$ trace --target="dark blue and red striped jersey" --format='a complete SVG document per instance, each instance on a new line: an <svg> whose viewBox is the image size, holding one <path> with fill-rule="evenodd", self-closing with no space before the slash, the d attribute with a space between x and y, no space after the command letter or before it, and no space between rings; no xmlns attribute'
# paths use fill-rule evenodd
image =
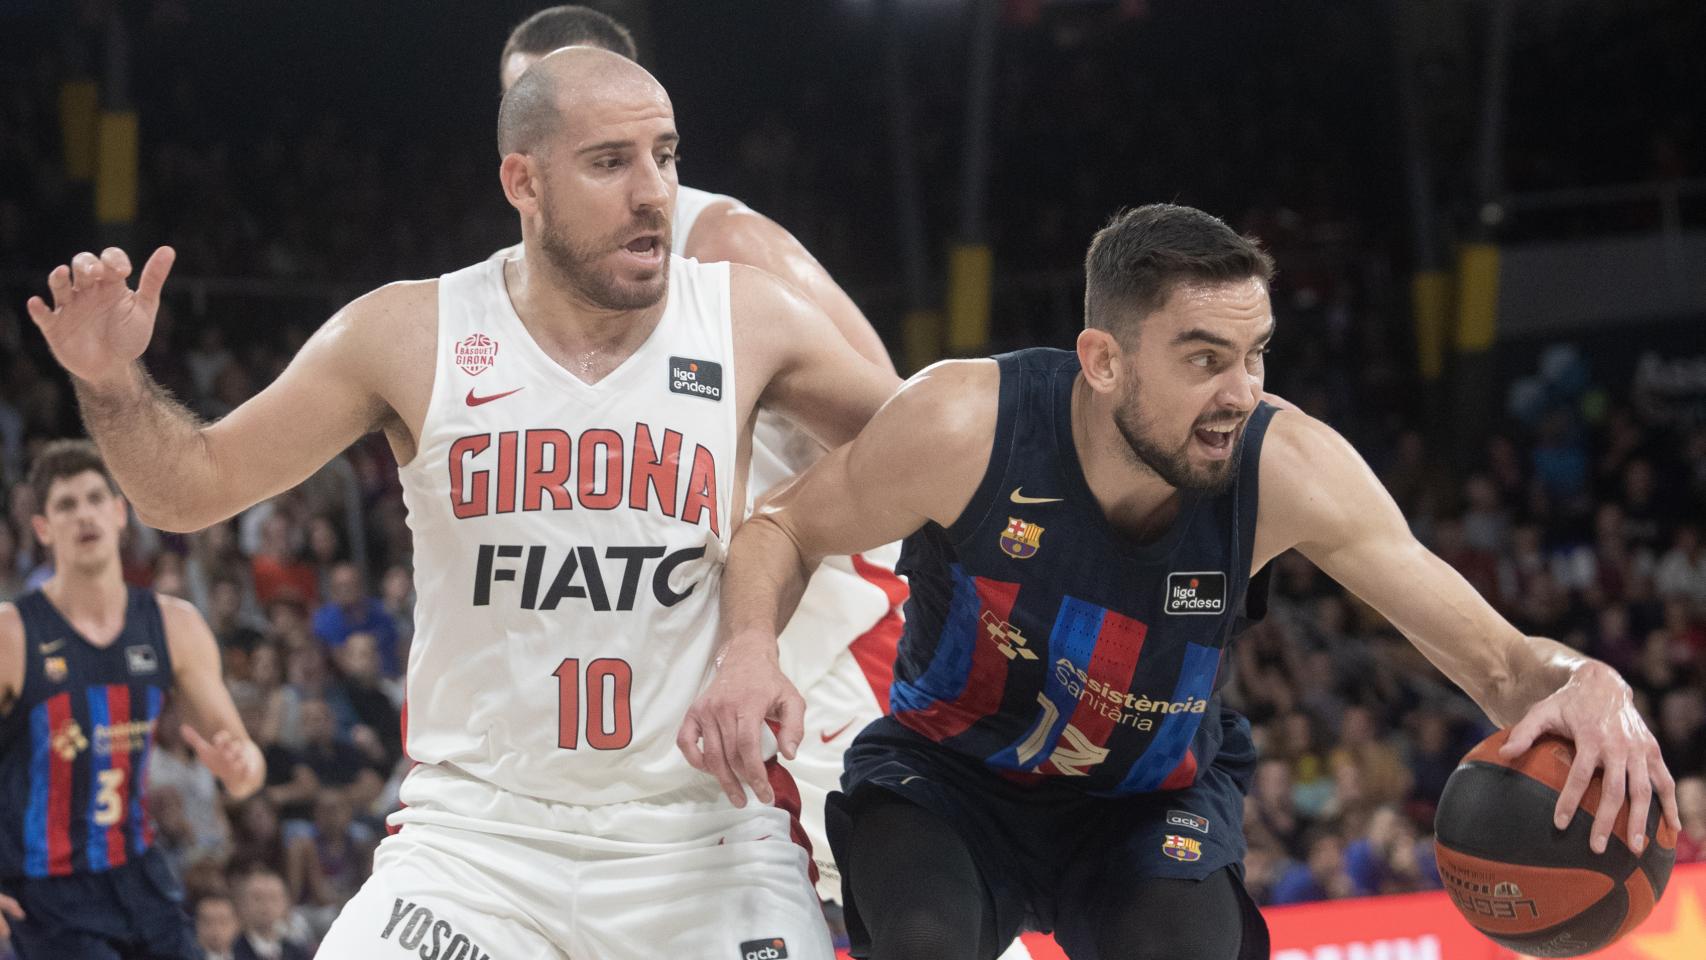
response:
<svg viewBox="0 0 1706 960"><path fill-rule="evenodd" d="M1220 688L1229 641L1245 612L1256 520L1258 467L1263 438L1275 408L1263 402L1246 422L1231 484L1222 494L1185 491L1171 528L1149 543L1135 543L1110 525L1084 479L1071 432L1071 395L1080 364L1072 352L1039 348L1000 356L999 409L991 461L968 507L949 528L930 523L905 541L900 569L912 588L889 707L906 727L1017 779L1072 778L1090 794L1119 795L1183 788L1213 761L1225 735L1243 736L1241 724L1221 724Z"/></svg>
<svg viewBox="0 0 1706 960"><path fill-rule="evenodd" d="M164 696L174 679L159 603L150 591L131 588L123 629L112 644L98 648L83 638L39 590L15 601L24 625L25 673L19 702L0 723L0 877L53 877L102 871L122 865L150 848L153 830L145 809L144 787L146 766Z"/></svg>

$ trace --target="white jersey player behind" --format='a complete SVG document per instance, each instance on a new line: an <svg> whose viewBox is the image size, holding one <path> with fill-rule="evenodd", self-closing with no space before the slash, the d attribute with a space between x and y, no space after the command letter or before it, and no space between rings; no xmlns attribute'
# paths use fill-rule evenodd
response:
<svg viewBox="0 0 1706 960"><path fill-rule="evenodd" d="M719 560L745 501L750 435L760 396L831 445L848 441L899 382L858 357L811 303L761 270L669 258L676 133L668 95L635 63L603 51L575 48L544 58L506 94L499 113L500 181L520 217L525 255L421 282L386 285L349 305L321 328L274 383L216 424L202 424L160 390L140 366L173 252L157 250L131 292L125 252L81 253L48 276L55 307L33 298L28 309L77 389L85 421L144 523L193 531L294 486L368 430L384 428L401 465L417 545L418 629L410 657L407 747L420 764L405 782L399 832L381 843L372 877L343 911L317 954L330 960L373 957L396 949L449 960L785 955L827 960L831 946L787 812L782 778L767 778L756 742L696 741L705 756L738 755L754 789L720 784L682 759L674 732L710 670ZM798 747L803 703L773 662L752 671L755 713L779 720L782 754Z"/></svg>
<svg viewBox="0 0 1706 960"><path fill-rule="evenodd" d="M889 685L900 632L907 585L894 571L900 547L897 543L853 557L830 557L819 567L780 641L781 666L806 699L805 736L795 757L782 762L799 787L803 825L816 861L820 898L841 902L841 877L831 855L823 822L825 797L840 784L843 751L866 725L886 712ZM706 263L725 261L758 267L786 281L824 310L853 348L870 361L893 370L884 345L860 310L808 251L788 231L733 197L682 186L678 190L672 226L674 252ZM633 40L621 25L602 13L568 4L539 11L515 27L500 59L500 79L505 89L540 56L567 45L592 45L635 59ZM787 418L762 410L754 428L748 503L807 468L823 454L825 448ZM496 252L496 260L519 256L518 246Z"/></svg>

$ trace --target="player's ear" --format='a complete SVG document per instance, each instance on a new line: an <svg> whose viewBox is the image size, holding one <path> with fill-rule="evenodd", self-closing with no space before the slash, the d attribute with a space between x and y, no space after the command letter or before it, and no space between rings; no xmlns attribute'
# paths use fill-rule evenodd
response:
<svg viewBox="0 0 1706 960"><path fill-rule="evenodd" d="M37 541L42 547L52 547L52 538L46 516L42 514L33 514L30 519L32 528Z"/></svg>
<svg viewBox="0 0 1706 960"><path fill-rule="evenodd" d="M531 157L518 153L511 153L504 156L500 166L500 178L507 200L521 213L529 215L537 213L540 202L539 182L535 174L535 166Z"/></svg>
<svg viewBox="0 0 1706 960"><path fill-rule="evenodd" d="M1081 331L1077 338L1076 349L1084 377L1091 388L1101 393L1109 393L1116 390L1122 376L1123 350L1118 340L1110 331L1091 327Z"/></svg>

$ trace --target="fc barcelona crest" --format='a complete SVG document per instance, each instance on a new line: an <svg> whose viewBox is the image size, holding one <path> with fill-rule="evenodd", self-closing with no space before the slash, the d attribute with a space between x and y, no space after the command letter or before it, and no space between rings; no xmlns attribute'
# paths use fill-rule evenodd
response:
<svg viewBox="0 0 1706 960"><path fill-rule="evenodd" d="M1173 859L1183 862L1194 862L1200 859L1202 855L1201 841L1195 838L1185 837L1170 834L1165 836L1162 850L1165 855Z"/></svg>
<svg viewBox="0 0 1706 960"><path fill-rule="evenodd" d="M498 349L498 343L483 333L474 333L457 342L454 349L455 362L462 370L470 375L478 375L493 365Z"/></svg>
<svg viewBox="0 0 1706 960"><path fill-rule="evenodd" d="M1001 534L1000 543L1003 552L1016 559L1025 559L1034 555L1038 550L1044 529L1041 525L1010 517L1009 524Z"/></svg>
<svg viewBox="0 0 1706 960"><path fill-rule="evenodd" d="M68 667L65 657L47 657L43 660L45 677L48 681L56 684L65 680L68 675Z"/></svg>

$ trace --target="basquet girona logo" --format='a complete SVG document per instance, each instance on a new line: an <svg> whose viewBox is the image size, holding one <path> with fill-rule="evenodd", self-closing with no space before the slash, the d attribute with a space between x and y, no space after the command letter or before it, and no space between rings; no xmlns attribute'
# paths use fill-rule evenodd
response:
<svg viewBox="0 0 1706 960"><path fill-rule="evenodd" d="M455 362L468 375L478 375L493 365L498 349L498 343L483 333L474 333L457 342L455 346Z"/></svg>

